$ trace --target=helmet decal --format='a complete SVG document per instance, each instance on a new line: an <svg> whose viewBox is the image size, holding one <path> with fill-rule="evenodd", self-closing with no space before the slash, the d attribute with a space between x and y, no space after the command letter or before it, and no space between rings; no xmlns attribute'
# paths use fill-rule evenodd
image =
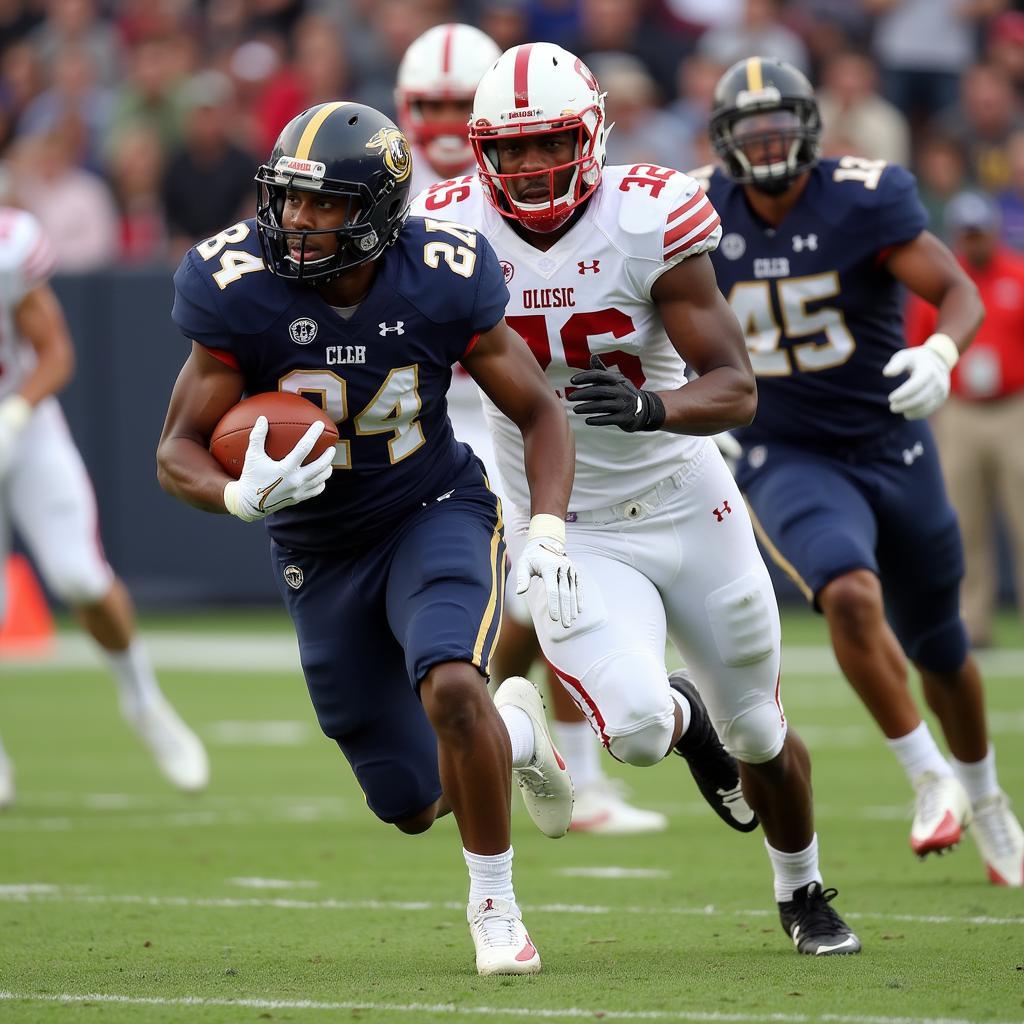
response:
<svg viewBox="0 0 1024 1024"><path fill-rule="evenodd" d="M366 149L375 149L382 157L385 166L399 182L404 181L409 177L412 171L412 159L411 152L407 139L399 129L391 127L382 129L373 135L366 144Z"/></svg>

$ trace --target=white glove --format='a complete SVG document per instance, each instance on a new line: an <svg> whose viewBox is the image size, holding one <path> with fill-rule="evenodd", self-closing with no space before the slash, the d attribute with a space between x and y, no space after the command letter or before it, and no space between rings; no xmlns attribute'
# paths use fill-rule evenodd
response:
<svg viewBox="0 0 1024 1024"><path fill-rule="evenodd" d="M943 334L933 334L922 346L904 349L894 354L883 369L883 376L894 377L907 372L909 378L890 393L888 399L891 412L902 415L909 420L923 419L937 410L944 402L950 391L950 374L959 358L959 350L951 338Z"/></svg>
<svg viewBox="0 0 1024 1024"><path fill-rule="evenodd" d="M17 442L33 411L33 406L20 394L14 393L0 401L0 480L4 477L13 462Z"/></svg>
<svg viewBox="0 0 1024 1024"><path fill-rule="evenodd" d="M265 452L265 440L269 429L266 417L259 416L250 433L248 447L240 478L227 484L223 493L224 506L232 514L246 522L251 522L283 508L319 495L323 491L332 471L331 463L335 453L333 446L308 465L302 465L325 427L322 422L313 423L287 456L279 461L272 460Z"/></svg>
<svg viewBox="0 0 1024 1024"><path fill-rule="evenodd" d="M531 518L527 544L516 564L516 592L523 595L528 591L532 577L537 576L542 579L547 593L548 614L553 621L559 622L567 629L578 616L581 605L581 591L577 572L565 550L565 529L563 520L548 514L538 514Z"/></svg>

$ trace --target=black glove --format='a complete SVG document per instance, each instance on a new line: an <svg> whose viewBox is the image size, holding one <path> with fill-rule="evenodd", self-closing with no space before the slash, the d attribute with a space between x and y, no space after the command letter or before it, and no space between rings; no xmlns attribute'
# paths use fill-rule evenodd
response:
<svg viewBox="0 0 1024 1024"><path fill-rule="evenodd" d="M660 397L654 392L639 389L618 370L606 368L598 355L592 355L591 369L574 374L569 382L578 389L568 396L569 402L580 403L573 408L574 413L587 416L586 423L590 425L614 425L627 432L659 430L665 421L665 409Z"/></svg>

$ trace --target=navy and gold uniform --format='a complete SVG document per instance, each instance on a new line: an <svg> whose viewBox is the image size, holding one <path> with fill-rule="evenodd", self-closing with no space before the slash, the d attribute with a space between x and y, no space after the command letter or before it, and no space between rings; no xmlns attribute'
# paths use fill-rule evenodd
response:
<svg viewBox="0 0 1024 1024"><path fill-rule="evenodd" d="M323 494L267 517L278 585L295 625L306 682L323 731L337 741L354 769L372 810L385 821L398 821L418 813L440 796L435 739L419 700L416 687L433 665L452 660L470 661L485 675L501 618L504 554L500 506L471 450L453 438L445 402L452 367L503 315L508 296L499 262L485 239L465 227L412 217L381 254L372 289L349 317L329 306L314 287L268 272L254 220L244 221L199 244L186 255L175 276L174 320L183 333L241 371L248 394L288 389L316 401L337 421L340 436L331 477Z"/></svg>
<svg viewBox="0 0 1024 1024"><path fill-rule="evenodd" d="M967 653L958 611L958 591L963 565L958 526L944 489L934 442L926 422L909 422L889 411L887 395L899 382L881 374L890 357L904 345L901 286L884 265L891 248L914 240L927 226L913 176L902 168L852 157L815 162L798 202L777 228L762 222L748 202L742 185L718 168L708 178L708 196L722 218L724 236L712 257L719 285L742 325L758 386L758 409L752 425L736 433L745 450L735 473L755 515L755 525L765 547L811 601L828 582L854 569L867 568L882 577L892 625L909 656L937 672L956 669Z"/></svg>

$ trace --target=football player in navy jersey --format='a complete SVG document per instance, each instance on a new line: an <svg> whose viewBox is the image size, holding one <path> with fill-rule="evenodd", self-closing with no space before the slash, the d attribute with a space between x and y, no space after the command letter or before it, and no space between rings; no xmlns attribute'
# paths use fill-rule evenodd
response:
<svg viewBox="0 0 1024 1024"><path fill-rule="evenodd" d="M819 160L820 116L811 87L800 71L781 61L752 57L731 67L717 84L710 126L712 143L725 167L704 172L709 197L722 218L724 235L713 261L718 281L743 327L760 394L756 418L737 434L745 452L736 469L764 546L827 620L836 656L845 674L881 728L917 793L910 845L921 856L953 846L970 821L992 882L1024 885L1024 834L997 782L993 751L987 739L982 684L958 611L963 562L957 520L947 499L927 418L949 392L950 372L984 317L977 290L945 247L929 231L913 177L900 167L854 157ZM920 348L906 349L903 335L901 285L937 307L937 331ZM941 724L952 758L942 756L908 688L907 656L920 673L926 701Z"/></svg>
<svg viewBox="0 0 1024 1024"><path fill-rule="evenodd" d="M500 626L505 552L500 506L471 450L453 438L444 403L453 364L460 360L486 393L522 430L532 497L531 541L515 568L523 591L533 576L542 577L551 616L568 628L578 612L577 578L564 549L564 519L573 477L573 446L566 417L528 348L503 320L508 295L499 263L484 237L467 227L440 220L408 218L411 155L404 135L382 114L358 103L334 102L311 107L286 125L268 162L258 170L258 215L202 242L187 254L175 276L174 320L193 346L174 388L158 453L159 480L170 493L208 512L228 512L247 522L266 517L278 585L296 628L305 679L323 731L343 749L375 815L408 833L422 832L449 809L456 815L470 876L469 918L479 973L536 973L541 961L523 926L512 885L509 809L510 772L514 772L534 821L549 836L563 835L571 822L572 785L547 732L539 695L522 679L519 699L497 711L485 687L489 657ZM218 419L247 392L292 391L318 401L340 428L337 446L302 466L323 427L315 424L285 458L275 462L263 450L268 421L258 418L239 480L231 480L207 450Z"/></svg>

